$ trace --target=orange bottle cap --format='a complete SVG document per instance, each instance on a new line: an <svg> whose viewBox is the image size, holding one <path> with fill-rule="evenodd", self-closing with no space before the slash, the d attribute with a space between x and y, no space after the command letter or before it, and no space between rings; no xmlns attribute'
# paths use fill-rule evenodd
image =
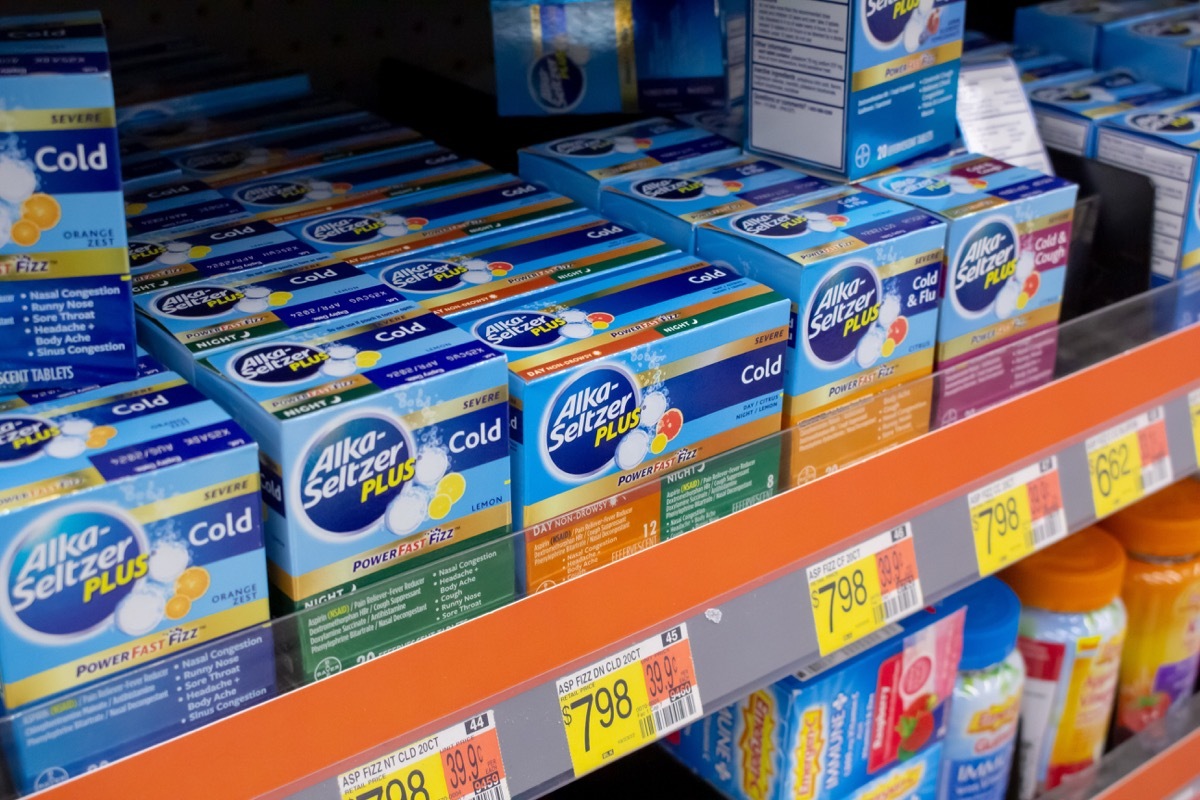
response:
<svg viewBox="0 0 1200 800"><path fill-rule="evenodd" d="M1128 552L1159 557L1184 557L1200 554L1200 481L1184 480L1166 488L1105 520L1101 525L1119 540Z"/></svg>
<svg viewBox="0 0 1200 800"><path fill-rule="evenodd" d="M1016 593L1024 605L1058 613L1084 613L1099 610L1112 602L1120 595L1127 556L1118 541L1100 528L1093 526L1076 533L1004 570L1000 576Z"/></svg>

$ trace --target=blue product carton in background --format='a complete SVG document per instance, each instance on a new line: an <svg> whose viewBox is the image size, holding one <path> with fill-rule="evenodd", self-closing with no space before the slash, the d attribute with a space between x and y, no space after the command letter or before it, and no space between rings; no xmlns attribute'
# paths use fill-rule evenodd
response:
<svg viewBox="0 0 1200 800"><path fill-rule="evenodd" d="M434 192L432 198L422 194L398 198L283 225L282 229L329 257L359 265L452 242L477 238L563 216L581 210L576 202L536 184L507 175L499 174L462 187L453 194Z"/></svg>
<svg viewBox="0 0 1200 800"><path fill-rule="evenodd" d="M1047 146L1080 156L1095 157L1096 135L1100 120L1150 104L1178 96L1178 92L1141 80L1129 69L1116 69L1075 78L1045 81L1029 89L1029 95L1043 140Z"/></svg>
<svg viewBox="0 0 1200 800"><path fill-rule="evenodd" d="M478 240L468 239L443 247L430 249L409 257L388 259L363 266L366 271L410 301L449 319L485 305L507 302L517 297L528 298L573 283L608 277L653 261L667 259L678 253L670 245L635 230L588 213L579 213Z"/></svg>
<svg viewBox="0 0 1200 800"><path fill-rule="evenodd" d="M131 241L129 250L133 271L133 291L135 295L218 276L330 260L318 250L265 221L249 221L209 230L188 233L159 241L151 240Z"/></svg>
<svg viewBox="0 0 1200 800"><path fill-rule="evenodd" d="M727 110L710 110L676 114L676 118L688 125L706 130L719 135L726 139L739 145L745 139L745 105L739 105Z"/></svg>
<svg viewBox="0 0 1200 800"><path fill-rule="evenodd" d="M519 173L526 179L546 186L594 209L599 210L602 186L647 169L670 166L682 170L699 164L740 155L740 148L725 138L675 120L654 118L603 130L584 136L572 137L522 149L519 153Z"/></svg>
<svg viewBox="0 0 1200 800"><path fill-rule="evenodd" d="M0 19L0 130L6 134L0 141L0 333L4 342L5 363L0 372L0 392L116 381L133 377L136 359L129 274L121 199L121 184L111 82L99 14L86 13Z"/></svg>
<svg viewBox="0 0 1200 800"><path fill-rule="evenodd" d="M170 367L194 382L196 373L195 359L236 347L246 347L259 340L284 333L299 335L308 328L339 318L358 315L389 306L412 307L397 292L353 266L340 262L327 262L314 265L294 266L278 271L265 271L221 277L136 296L139 331L143 345Z"/></svg>
<svg viewBox="0 0 1200 800"><path fill-rule="evenodd" d="M120 74L119 84L124 88L116 93L117 125L123 126L201 114L211 114L249 107L270 101L302 97L312 91L309 79L305 73L286 71L270 72L234 65L222 70L219 63L196 70L194 75L177 79L171 78L168 72L158 67L145 74L149 79L138 79L124 72Z"/></svg>
<svg viewBox="0 0 1200 800"><path fill-rule="evenodd" d="M926 376L933 371L946 227L937 218L896 201L849 187L814 193L708 223L697 231L697 253L704 259L733 269L773 288L791 301L791 329L784 373L784 427L789 427L843 402ZM928 388L923 399L897 409L898 418L912 417L911 424L921 431L927 428Z"/></svg>
<svg viewBox="0 0 1200 800"><path fill-rule="evenodd" d="M668 739L668 749L687 766L735 800L829 800L904 797L935 798L940 759L940 743L947 730L948 709L962 653L963 607L938 605L890 626L684 729L677 739Z"/></svg>
<svg viewBox="0 0 1200 800"><path fill-rule="evenodd" d="M1102 50L1107 34L1125 21L1156 12L1188 4L1189 0L1106 0L1102 3L1091 0L1054 0L1049 2L1018 8L1016 12L1014 39L1017 44L1036 47L1048 52L1056 52L1088 67L1110 67L1129 66L1122 63L1110 63L1102 60ZM1148 80L1163 83L1152 76L1142 76Z"/></svg>
<svg viewBox="0 0 1200 800"><path fill-rule="evenodd" d="M508 394L504 359L499 353L437 316L420 309L398 312L385 308L372 314L340 319L309 330L302 335L270 338L206 358L198 368L198 384L239 418L259 443L265 488L267 546L271 578L280 610L294 610L378 581L431 558L498 538L509 531Z"/></svg>
<svg viewBox="0 0 1200 800"><path fill-rule="evenodd" d="M616 112L655 112L724 107L740 100L744 79L745 47L745 0L686 0L669 4L610 0L575 0L541 3L524 0L492 0L492 9L499 109L501 115L592 114Z"/></svg>
<svg viewBox="0 0 1200 800"><path fill-rule="evenodd" d="M0 401L0 475L4 494L3 624L0 628L0 654L6 707L12 710L267 620L268 612L257 451L249 437L224 411L177 375L142 356L137 379L78 392L48 392L9 396Z"/></svg>
<svg viewBox="0 0 1200 800"><path fill-rule="evenodd" d="M750 156L727 160L688 171L656 170L633 179L613 182L601 194L601 212L614 220L642 229L687 252L695 252L695 229L703 223L779 201L795 198L831 186L827 181L810 176L766 159Z"/></svg>
<svg viewBox="0 0 1200 800"><path fill-rule="evenodd" d="M966 2L959 0L837 2L822 3L805 0L751 0L747 150L797 161L804 167L849 179L862 178L950 142L956 137L956 95Z"/></svg>
<svg viewBox="0 0 1200 800"><path fill-rule="evenodd" d="M1124 66L1133 70L1142 78L1176 90L1190 92L1200 91L1200 11L1194 3L1183 3L1184 7L1126 21L1108 31L1102 45L1101 62L1104 67Z"/></svg>
<svg viewBox="0 0 1200 800"><path fill-rule="evenodd" d="M1104 121L1098 133L1096 150L1098 160L1147 176L1155 184L1155 204L1152 238L1152 275L1159 284L1182 276L1200 265L1200 200L1197 195L1197 161L1200 144L1200 95L1192 94L1148 106Z"/></svg>

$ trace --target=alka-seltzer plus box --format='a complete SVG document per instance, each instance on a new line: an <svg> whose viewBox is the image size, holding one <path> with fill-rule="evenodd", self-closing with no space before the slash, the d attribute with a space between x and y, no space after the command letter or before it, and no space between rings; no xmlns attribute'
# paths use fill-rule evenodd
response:
<svg viewBox="0 0 1200 800"><path fill-rule="evenodd" d="M1105 120L1098 133L1097 160L1148 176L1155 186L1155 203L1152 239L1152 273L1156 283L1161 284L1179 277L1200 265L1200 200L1196 191L1197 162L1200 151L1200 93L1166 101L1117 117Z"/></svg>
<svg viewBox="0 0 1200 800"><path fill-rule="evenodd" d="M933 371L945 228L937 218L888 198L844 187L736 215L702 226L698 232L698 252L702 258L734 269L777 290L791 301L791 322L785 370L783 425L787 428L812 419L794 436L789 461L793 481L802 482L838 465L925 433L930 415L931 385L920 379ZM873 396L852 416L821 413L851 401ZM883 391L910 382L907 390Z"/></svg>
<svg viewBox="0 0 1200 800"><path fill-rule="evenodd" d="M1181 8L1148 16L1129 19L1107 31L1101 46L1101 65L1106 68L1125 66L1132 69L1142 77L1176 90L1190 92L1200 91L1200 11L1194 2L1183 2Z"/></svg>
<svg viewBox="0 0 1200 800"><path fill-rule="evenodd" d="M371 263L363 269L410 301L449 319L486 305L509 301L517 297L528 298L573 283L611 276L654 261L677 256L678 252L664 242L592 214L578 213L479 240L469 239L439 248L433 248L415 255Z"/></svg>
<svg viewBox="0 0 1200 800"><path fill-rule="evenodd" d="M0 18L0 133L0 232L0 334L4 342L4 363L0 371L0 393L39 386L84 385L130 379L135 373L136 354L111 82L99 14Z"/></svg>
<svg viewBox="0 0 1200 800"><path fill-rule="evenodd" d="M668 739L669 751L725 795L740 800L888 800L901 797L935 800L940 762L940 744L949 726L949 706L962 653L964 609L939 606L918 612L900 624L894 624L684 729L677 739Z"/></svg>
<svg viewBox="0 0 1200 800"><path fill-rule="evenodd" d="M941 372L935 410L939 424L951 421L1051 380L1056 354L1056 333L1071 235L1077 187L1064 180L974 154L968 154L864 183L865 188L884 193L941 216L949 225L946 248L947 265L939 317L937 363Z"/></svg>
<svg viewBox="0 0 1200 800"><path fill-rule="evenodd" d="M269 572L280 613L326 604L299 619L302 639L299 660L286 665L311 680L512 600L514 593L509 486L507 378L502 355L436 315L419 309L338 320L299 337L277 337L208 358L200 372L201 387L239 417L261 445ZM356 589L345 607L327 604ZM414 568L431 561L437 569L417 573Z"/></svg>
<svg viewBox="0 0 1200 800"><path fill-rule="evenodd" d="M786 301L768 288L723 269L681 256L672 265L659 265L542 294L534 302L487 306L454 321L508 356L514 496L514 526L525 529L522 570L527 591L545 588L654 544L660 540L734 510L740 501L752 502L758 492L770 497L777 484L780 449L719 466L713 461L678 482L659 481L658 477L771 435L779 429L787 314ZM614 495L633 491L623 502Z"/></svg>
<svg viewBox="0 0 1200 800"><path fill-rule="evenodd" d="M951 142L956 136L955 102L966 4L963 0L875 0L828 2L803 0L752 0L750 23L750 71L747 150L794 160L806 167L850 179L861 178Z"/></svg>
<svg viewBox="0 0 1200 800"><path fill-rule="evenodd" d="M601 212L616 221L637 226L686 252L695 252L695 229L703 223L779 201L794 198L830 187L829 183L765 159L754 157L740 157L688 171L659 171L608 185L602 193Z"/></svg>
<svg viewBox="0 0 1200 800"><path fill-rule="evenodd" d="M32 403L17 395L0 399L0 501L4 522L2 625L0 629L0 666L3 670L5 708L12 710L266 620L268 611L256 446L220 408L179 377L146 360L137 379L77 393L54 394Z"/></svg>
<svg viewBox="0 0 1200 800"><path fill-rule="evenodd" d="M220 189L252 180L282 175L334 162L352 162L379 152L429 152L437 147L409 129L391 125L365 114L366 120L357 125L343 124L280 137L272 143L268 137L259 143L252 140L231 142L213 149L201 149L182 154L174 159L181 169L181 179L126 195L127 228L130 236L160 236L175 231L195 230L255 216L242 204ZM325 187L332 194L332 181Z"/></svg>
<svg viewBox="0 0 1200 800"><path fill-rule="evenodd" d="M282 224L420 192L449 194L462 186L501 174L489 166L431 144L426 148L415 145L367 157L355 158L320 167L229 185L219 190L200 180L189 179L152 187L139 192L126 192L127 224L130 237L159 236L162 231L180 233L244 219L263 219Z"/></svg>
<svg viewBox="0 0 1200 800"><path fill-rule="evenodd" d="M430 247L492 234L563 216L581 210L579 204L539 185L504 174L472 184L450 195L403 197L284 225L282 229L327 256L358 265L417 251Z"/></svg>
<svg viewBox="0 0 1200 800"><path fill-rule="evenodd" d="M224 412L144 353L134 381L76 390L33 390L0 398L0 505L5 520L3 622L0 643L6 708L20 709L4 739L11 775L22 792L43 788L260 701L275 693L272 633L261 625L267 620L267 593L256 446ZM174 665L200 667L182 683L172 665L150 663L179 653Z"/></svg>
<svg viewBox="0 0 1200 800"><path fill-rule="evenodd" d="M1116 69L1079 78L1044 82L1029 91L1039 130L1046 145L1079 156L1094 157L1099 121L1140 107L1178 96L1177 92L1140 80L1129 69Z"/></svg>
<svg viewBox="0 0 1200 800"><path fill-rule="evenodd" d="M1188 4L1190 0L1083 0L1054 0L1036 5L1021 7L1016 12L1014 39L1018 44L1038 47L1046 51L1059 53L1087 66L1101 66L1102 46L1108 33L1123 22L1129 19ZM1156 80L1154 76L1146 75L1147 80ZM1129 65L1113 63L1112 67Z"/></svg>
<svg viewBox="0 0 1200 800"><path fill-rule="evenodd" d="M143 345L170 367L190 380L195 380L197 358L236 347L245 347L259 340L285 333L296 335L309 328L338 318L358 315L389 306L413 307L391 288L353 266L337 261L201 281L152 293L142 293L136 297L139 330Z"/></svg>
<svg viewBox="0 0 1200 800"><path fill-rule="evenodd" d="M684 170L703 160L738 156L741 148L723 137L676 120L653 118L603 130L585 136L562 139L522 149L518 154L520 176L574 199L597 211L600 207L601 190L604 185L647 169L668 166Z"/></svg>

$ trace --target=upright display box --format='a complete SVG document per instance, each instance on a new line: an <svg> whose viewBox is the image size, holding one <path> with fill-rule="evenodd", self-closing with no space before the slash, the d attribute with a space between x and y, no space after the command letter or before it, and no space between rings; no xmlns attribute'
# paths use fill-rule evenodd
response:
<svg viewBox="0 0 1200 800"><path fill-rule="evenodd" d="M4 364L0 371L0 392L127 380L135 374L136 350L113 95L102 22L98 13L0 18L0 222L0 336L4 343Z"/></svg>

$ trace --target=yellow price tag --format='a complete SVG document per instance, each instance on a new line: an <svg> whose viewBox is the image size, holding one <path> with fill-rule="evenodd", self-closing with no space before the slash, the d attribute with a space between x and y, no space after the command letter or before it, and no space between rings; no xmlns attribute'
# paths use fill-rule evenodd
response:
<svg viewBox="0 0 1200 800"><path fill-rule="evenodd" d="M1096 518L1103 518L1137 501L1147 494L1168 484L1173 480L1163 408L1160 406L1088 439L1085 443Z"/></svg>
<svg viewBox="0 0 1200 800"><path fill-rule="evenodd" d="M703 712L686 625L681 625L558 680L556 686L568 746L576 776L587 773L702 716Z"/></svg>
<svg viewBox="0 0 1200 800"><path fill-rule="evenodd" d="M876 537L806 569L814 621L820 653L824 656L866 636L923 604L911 527L906 524Z"/></svg>
<svg viewBox="0 0 1200 800"><path fill-rule="evenodd" d="M1066 536L1067 526L1056 457L1050 457L967 495L979 575L988 576L1025 557L1038 548Z"/></svg>
<svg viewBox="0 0 1200 800"><path fill-rule="evenodd" d="M1200 466L1200 389L1189 393L1189 407L1192 426L1193 437L1196 453L1197 466Z"/></svg>
<svg viewBox="0 0 1200 800"><path fill-rule="evenodd" d="M486 711L464 722L367 763L337 777L341 800L511 800L493 712Z"/></svg>

